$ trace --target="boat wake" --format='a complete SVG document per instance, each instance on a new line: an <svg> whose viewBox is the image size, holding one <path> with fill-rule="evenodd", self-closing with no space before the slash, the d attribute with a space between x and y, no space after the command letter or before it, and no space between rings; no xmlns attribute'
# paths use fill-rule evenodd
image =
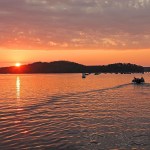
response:
<svg viewBox="0 0 150 150"><path fill-rule="evenodd" d="M60 101L65 100L68 98L73 97L71 98L76 98L80 99L80 97L85 96L83 95L88 94L92 95L90 94L97 92L102 92L112 90L123 88L134 84L132 83L129 83L125 84L119 85L112 87L111 87L100 89L85 91L73 93L59 94L61 95L56 94L58 95L53 95L49 97L45 98L46 99L42 101L44 102L41 102L35 105L32 105L22 108L26 111L32 111L30 110L34 111L36 109L47 106L48 105L58 102L62 102ZM137 85L138 86L146 86L150 87L150 83L143 83L145 84Z"/></svg>
<svg viewBox="0 0 150 150"><path fill-rule="evenodd" d="M62 101L60 100L72 97L76 97L80 98L82 95L98 92L102 92L110 90L114 90L120 88L122 88L133 84L131 83L126 83L128 84L116 85L118 86L111 87L100 89L85 91L73 93L59 94L61 95L56 94L58 95L53 95L47 98L49 100L36 104L37 105L32 105L25 108L23 109L30 111L28 110L33 110L38 108L41 107L57 102Z"/></svg>
<svg viewBox="0 0 150 150"><path fill-rule="evenodd" d="M129 83L125 84L119 85L112 87L111 87L100 89L88 91L76 93L78 94L82 94L83 92L83 94L88 93L99 92L104 91L111 90L115 89L113 90L120 88L126 87L127 86L132 85L132 83Z"/></svg>
<svg viewBox="0 0 150 150"><path fill-rule="evenodd" d="M142 86L145 86L150 87L150 83L143 83Z"/></svg>

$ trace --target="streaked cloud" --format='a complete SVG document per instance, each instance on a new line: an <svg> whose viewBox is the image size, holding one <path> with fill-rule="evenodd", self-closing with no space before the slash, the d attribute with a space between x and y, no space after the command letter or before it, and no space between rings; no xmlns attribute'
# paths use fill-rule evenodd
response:
<svg viewBox="0 0 150 150"><path fill-rule="evenodd" d="M41 49L45 50L64 49L132 49L146 49L150 48L150 14L150 0L81 0L13 0L0 0L0 38L1 48L10 49Z"/></svg>

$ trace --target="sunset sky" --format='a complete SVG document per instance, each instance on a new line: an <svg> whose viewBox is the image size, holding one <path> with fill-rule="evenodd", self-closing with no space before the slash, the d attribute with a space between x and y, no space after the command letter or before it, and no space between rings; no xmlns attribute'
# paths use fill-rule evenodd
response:
<svg viewBox="0 0 150 150"><path fill-rule="evenodd" d="M150 66L150 14L150 0L0 0L0 66L5 66L14 65L17 61L23 64L30 63L37 61L44 61L67 60L89 65L99 65L120 62L127 62L139 64L145 66Z"/></svg>

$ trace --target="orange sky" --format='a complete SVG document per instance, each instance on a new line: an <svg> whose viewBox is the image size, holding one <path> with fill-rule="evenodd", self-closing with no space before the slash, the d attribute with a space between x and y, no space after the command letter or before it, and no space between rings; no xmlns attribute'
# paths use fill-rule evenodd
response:
<svg viewBox="0 0 150 150"><path fill-rule="evenodd" d="M21 64L26 64L38 61L44 61L49 62L59 60L65 60L72 61L87 65L100 65L114 63L118 62L133 63L145 66L150 66L150 60L149 62L150 54L150 50L0 50L0 66L8 66L13 65L18 62L23 63Z"/></svg>
<svg viewBox="0 0 150 150"><path fill-rule="evenodd" d="M150 66L149 57L150 59L150 0L65 0L0 0L0 66L8 66L13 65L17 62L24 64L26 64L38 61L47 61L47 62L59 60L65 60L72 61L88 65L100 65L121 62L133 63L145 66Z"/></svg>

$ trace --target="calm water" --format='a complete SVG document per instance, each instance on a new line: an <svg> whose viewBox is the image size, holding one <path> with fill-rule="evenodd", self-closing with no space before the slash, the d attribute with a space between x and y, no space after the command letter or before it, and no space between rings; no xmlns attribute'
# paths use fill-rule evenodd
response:
<svg viewBox="0 0 150 150"><path fill-rule="evenodd" d="M123 150L130 149L140 149L150 150L150 74L143 75L147 83L142 85L132 85L130 82L134 76L139 77L141 75L122 75L104 74L96 76L91 75L84 79L81 78L81 74L66 74L60 75L56 74L46 75L43 74L39 75L0 75L0 150L11 150L32 149L41 150L45 149L54 150L96 150L119 149Z"/></svg>

